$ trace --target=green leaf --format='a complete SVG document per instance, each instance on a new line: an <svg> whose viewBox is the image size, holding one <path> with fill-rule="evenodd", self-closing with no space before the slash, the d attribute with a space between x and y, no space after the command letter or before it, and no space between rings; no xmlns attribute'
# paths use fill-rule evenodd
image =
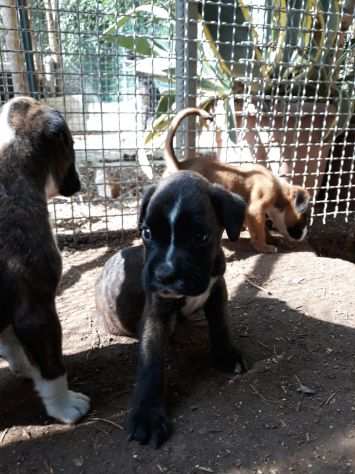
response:
<svg viewBox="0 0 355 474"><path fill-rule="evenodd" d="M119 46L132 51L138 55L147 56L153 56L155 52L148 40L142 37L131 36L120 34L113 36L106 35L106 39L108 39L111 43L115 43Z"/></svg>
<svg viewBox="0 0 355 474"><path fill-rule="evenodd" d="M162 52L169 52L169 48L167 44L165 44L161 41L156 40L153 38L152 37L152 41L155 47L158 49L162 50Z"/></svg>
<svg viewBox="0 0 355 474"><path fill-rule="evenodd" d="M199 88L203 91L210 91L214 92L215 95L220 94L227 95L229 91L230 93L230 88L225 88L221 87L218 83L211 81L213 80L202 79L198 82Z"/></svg>
<svg viewBox="0 0 355 474"><path fill-rule="evenodd" d="M167 129L173 118L173 115L165 114L164 114L154 121L152 128L152 130L147 133L145 137L144 144L148 144L153 140L158 137Z"/></svg>
<svg viewBox="0 0 355 474"><path fill-rule="evenodd" d="M159 118L162 114L166 114L169 112L173 113L172 112L173 106L175 105L176 95L176 94L171 92L166 94L162 95L159 101L156 112L156 117Z"/></svg>

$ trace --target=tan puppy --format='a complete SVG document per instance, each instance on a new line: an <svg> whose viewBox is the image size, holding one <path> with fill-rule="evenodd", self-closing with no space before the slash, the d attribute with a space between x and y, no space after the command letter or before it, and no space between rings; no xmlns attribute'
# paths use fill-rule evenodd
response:
<svg viewBox="0 0 355 474"><path fill-rule="evenodd" d="M265 224L266 215L270 218L278 231L291 241L302 241L307 234L307 221L310 196L306 189L291 184L278 178L262 165L254 164L242 168L222 163L217 160L207 160L195 158L178 161L173 148L173 140L177 129L180 123L186 116L197 115L206 120L214 119L209 113L202 109L196 108L185 108L177 114L170 125L164 147L164 157L168 167L164 175L181 170L192 170L201 174L211 182L220 184L229 191L240 194L248 204L245 223L249 230L252 242L257 251L268 253L277 252L277 248L266 242L268 235Z"/></svg>

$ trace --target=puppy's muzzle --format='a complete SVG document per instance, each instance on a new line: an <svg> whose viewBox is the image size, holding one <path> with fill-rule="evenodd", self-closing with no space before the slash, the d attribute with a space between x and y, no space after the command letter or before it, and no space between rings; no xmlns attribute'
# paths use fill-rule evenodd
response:
<svg viewBox="0 0 355 474"><path fill-rule="evenodd" d="M157 266L154 273L154 285L155 289L161 297L168 298L180 298L184 296L181 294L182 286L177 277L176 271L173 265L169 263L164 263Z"/></svg>
<svg viewBox="0 0 355 474"><path fill-rule="evenodd" d="M74 165L72 164L69 168L65 176L64 177L59 189L61 195L68 197L69 197L76 193L80 191L81 187L81 185L79 177Z"/></svg>

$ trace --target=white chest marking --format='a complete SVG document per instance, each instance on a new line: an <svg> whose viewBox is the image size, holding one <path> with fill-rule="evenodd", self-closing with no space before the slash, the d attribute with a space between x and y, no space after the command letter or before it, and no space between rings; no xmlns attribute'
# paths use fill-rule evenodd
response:
<svg viewBox="0 0 355 474"><path fill-rule="evenodd" d="M9 121L9 113L12 102L8 102L10 103L5 104L2 109L0 115L0 148L4 147L10 144L15 138L15 130L10 126Z"/></svg>
<svg viewBox="0 0 355 474"><path fill-rule="evenodd" d="M192 314L202 307L206 302L210 294L211 290L217 279L217 277L212 277L209 284L207 289L202 294L192 297L186 297L186 302L181 311L183 315L187 316Z"/></svg>

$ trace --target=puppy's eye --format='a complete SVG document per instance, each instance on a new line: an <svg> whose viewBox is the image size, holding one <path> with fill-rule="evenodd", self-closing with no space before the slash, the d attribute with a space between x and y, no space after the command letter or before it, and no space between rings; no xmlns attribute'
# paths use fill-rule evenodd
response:
<svg viewBox="0 0 355 474"><path fill-rule="evenodd" d="M207 242L208 242L209 238L209 234L207 233L198 233L196 236L196 238L197 242L203 244Z"/></svg>
<svg viewBox="0 0 355 474"><path fill-rule="evenodd" d="M143 240L147 241L151 239L151 232L149 228L148 227L144 227L144 229L143 227L141 231L141 235L143 239Z"/></svg>

